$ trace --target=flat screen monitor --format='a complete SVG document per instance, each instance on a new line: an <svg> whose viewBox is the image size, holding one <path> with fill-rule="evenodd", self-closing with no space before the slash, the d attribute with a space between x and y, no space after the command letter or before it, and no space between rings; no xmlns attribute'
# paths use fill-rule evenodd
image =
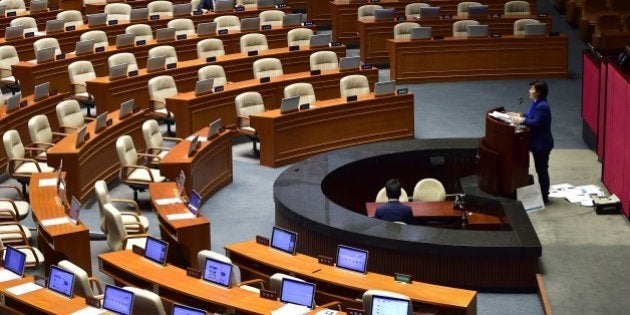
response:
<svg viewBox="0 0 630 315"><path fill-rule="evenodd" d="M287 14L283 16L283 26L297 26L301 24L302 20L302 14L298 13L296 14Z"/></svg>
<svg viewBox="0 0 630 315"><path fill-rule="evenodd" d="M86 40L82 41L76 42L75 47L75 52L74 50L75 55L79 56L81 55L90 54L94 52L94 41L92 40Z"/></svg>
<svg viewBox="0 0 630 315"><path fill-rule="evenodd" d="M318 34L316 35L311 35L310 39L309 40L309 47L320 47L327 46L330 42L331 34Z"/></svg>
<svg viewBox="0 0 630 315"><path fill-rule="evenodd" d="M375 83L374 92L375 96L379 96L388 95L394 94L395 90L396 82L395 80L389 80L391 81L377 82Z"/></svg>
<svg viewBox="0 0 630 315"><path fill-rule="evenodd" d="M14 26L6 27L5 32L5 40L11 40L21 38L23 38L24 31L25 27L21 25L16 25L18 26Z"/></svg>
<svg viewBox="0 0 630 315"><path fill-rule="evenodd" d="M213 89L214 79L215 78L210 78L206 79L200 80L196 82L195 91L195 96L199 96L211 93Z"/></svg>
<svg viewBox="0 0 630 315"><path fill-rule="evenodd" d="M190 16L192 11L192 4L190 3L181 3L177 4L173 4L173 16L178 17L186 16Z"/></svg>
<svg viewBox="0 0 630 315"><path fill-rule="evenodd" d="M77 138L76 140L75 147L77 148L81 146L85 141L85 139L87 132L87 126L84 126L78 130Z"/></svg>
<svg viewBox="0 0 630 315"><path fill-rule="evenodd" d="M271 241L270 246L276 249L290 254L295 255L296 250L297 238L298 236L296 232L294 232L276 227L274 227L272 233Z"/></svg>
<svg viewBox="0 0 630 315"><path fill-rule="evenodd" d="M312 309L314 305L315 285L314 283L305 282L288 278L283 278L282 283L280 295L280 301L284 303L290 303L305 306Z"/></svg>
<svg viewBox="0 0 630 315"><path fill-rule="evenodd" d="M258 17L254 17L250 18L247 18L241 19L241 23L240 28L241 31L256 30L260 29L260 18Z"/></svg>
<svg viewBox="0 0 630 315"><path fill-rule="evenodd" d="M26 260L26 254L7 244L5 251L4 264L4 269L8 270L21 277L23 277Z"/></svg>
<svg viewBox="0 0 630 315"><path fill-rule="evenodd" d="M166 263L168 251L168 243L164 241L155 238L151 236L147 236L146 240L144 253L144 257L161 265L164 266Z"/></svg>
<svg viewBox="0 0 630 315"><path fill-rule="evenodd" d="M339 62L339 66L340 70L355 70L359 68L360 62L360 57L356 56L354 57L344 57L340 58Z"/></svg>
<svg viewBox="0 0 630 315"><path fill-rule="evenodd" d="M72 298L75 279L74 274L70 272L53 265L52 264L50 271L47 287L51 290L64 296L68 298Z"/></svg>
<svg viewBox="0 0 630 315"><path fill-rule="evenodd" d="M546 34L547 27L547 23L537 23L535 24L526 24L524 28L524 32L526 36L542 36Z"/></svg>
<svg viewBox="0 0 630 315"><path fill-rule="evenodd" d="M200 36L206 36L213 35L216 33L216 29L217 23L215 22L206 22L204 23L199 23L197 26L197 35Z"/></svg>
<svg viewBox="0 0 630 315"><path fill-rule="evenodd" d="M474 6L469 6L468 9L468 17L484 17L488 16L488 5L476 5Z"/></svg>
<svg viewBox="0 0 630 315"><path fill-rule="evenodd" d="M48 2L47 0L44 0L40 1L31 1L30 3L29 10L31 14L33 13L47 11L48 7Z"/></svg>
<svg viewBox="0 0 630 315"><path fill-rule="evenodd" d="M47 98L48 96L50 84L49 82L45 82L35 86L34 91L34 101L38 101Z"/></svg>
<svg viewBox="0 0 630 315"><path fill-rule="evenodd" d="M168 27L170 28L165 28L157 29L156 32L156 41L160 42L163 41L170 41L175 39L176 30L177 29L173 28Z"/></svg>
<svg viewBox="0 0 630 315"><path fill-rule="evenodd" d="M210 258L206 258L203 275L203 280L226 288L230 287L231 274L233 266L229 263L223 262Z"/></svg>
<svg viewBox="0 0 630 315"><path fill-rule="evenodd" d="M105 289L103 303L103 309L114 312L117 314L127 315L131 315L132 307L133 307L134 293L124 289L114 286L107 284Z"/></svg>
<svg viewBox="0 0 630 315"><path fill-rule="evenodd" d="M270 8L275 6L275 1L273 0L257 0L257 7L260 8Z"/></svg>
<svg viewBox="0 0 630 315"><path fill-rule="evenodd" d="M11 113L19 109L19 105L21 98L21 92L19 92L14 95L10 96L7 100L7 108L6 112L8 113Z"/></svg>
<svg viewBox="0 0 630 315"><path fill-rule="evenodd" d="M206 312L203 310L187 306L177 304L173 304L171 315L206 315Z"/></svg>
<svg viewBox="0 0 630 315"><path fill-rule="evenodd" d="M196 151L197 147L199 144L199 135L195 135L191 141L189 145L188 152L187 156L189 157L193 156Z"/></svg>
<svg viewBox="0 0 630 315"><path fill-rule="evenodd" d="M430 39L432 35L432 28L430 27L414 27L410 29L410 39Z"/></svg>
<svg viewBox="0 0 630 315"><path fill-rule="evenodd" d="M79 215L80 215L81 204L79 200L74 196L72 196L69 209L68 208L68 213L69 217L73 220L75 224L78 224Z"/></svg>
<svg viewBox="0 0 630 315"><path fill-rule="evenodd" d="M189 202L187 208L188 206L189 211L196 216L198 216L199 212L199 208L201 203L201 197L197 191L193 190L192 190Z"/></svg>
<svg viewBox="0 0 630 315"><path fill-rule="evenodd" d="M47 47L37 50L35 53L36 57L36 61L37 63L41 63L51 61L53 61L55 58L56 47Z"/></svg>
<svg viewBox="0 0 630 315"><path fill-rule="evenodd" d="M5 16L6 13L5 12L6 6L4 4L0 4L0 16Z"/></svg>
<svg viewBox="0 0 630 315"><path fill-rule="evenodd" d="M99 132L105 128L106 128L107 116L107 114L109 113L105 112L99 115L98 115L96 119L95 132Z"/></svg>
<svg viewBox="0 0 630 315"><path fill-rule="evenodd" d="M134 46L135 36L135 34L118 34L116 37L116 47L118 48Z"/></svg>
<svg viewBox="0 0 630 315"><path fill-rule="evenodd" d="M380 21L393 20L395 15L394 8L385 8L383 9L378 9L374 10L374 20L376 21Z"/></svg>
<svg viewBox="0 0 630 315"><path fill-rule="evenodd" d="M126 117L132 113L134 104L135 103L135 99L131 99L121 103L121 106L119 114L119 118L122 119Z"/></svg>
<svg viewBox="0 0 630 315"><path fill-rule="evenodd" d="M289 97L281 99L281 105L280 110L282 114L291 112L299 110L298 109L300 97L301 96L292 96L294 97Z"/></svg>
<svg viewBox="0 0 630 315"><path fill-rule="evenodd" d="M164 56L155 56L157 57L152 57L147 59L147 72L152 72L162 70L164 69L166 61L166 57Z"/></svg>
<svg viewBox="0 0 630 315"><path fill-rule="evenodd" d="M356 272L365 274L367 271L368 251L347 246L343 245L339 245L337 252L336 266L340 268Z"/></svg>
<svg viewBox="0 0 630 315"><path fill-rule="evenodd" d="M467 28L467 37L487 37L488 35L488 25L468 25Z"/></svg>
<svg viewBox="0 0 630 315"><path fill-rule="evenodd" d="M64 23L65 24L63 20L47 20L46 23L45 32L48 33L60 32L63 31L64 27Z"/></svg>
<svg viewBox="0 0 630 315"><path fill-rule="evenodd" d="M439 18L440 14L440 7L421 7L420 10L420 18L423 19L434 19Z"/></svg>
<svg viewBox="0 0 630 315"><path fill-rule="evenodd" d="M380 296L372 296L372 303L371 307L370 314L375 315L405 315L409 314L410 302L409 300L402 299L390 297Z"/></svg>
<svg viewBox="0 0 630 315"><path fill-rule="evenodd" d="M127 77L127 71L129 64L127 63L123 63L119 64L113 65L109 67L109 79L111 80L115 80L121 78Z"/></svg>
<svg viewBox="0 0 630 315"><path fill-rule="evenodd" d="M87 15L88 26L91 27L101 26L106 24L107 17L107 13L96 13L98 14L93 14Z"/></svg>
<svg viewBox="0 0 630 315"><path fill-rule="evenodd" d="M134 22L138 21L147 20L148 18L148 8L134 8L136 9L132 9L130 13L130 21Z"/></svg>
<svg viewBox="0 0 630 315"><path fill-rule="evenodd" d="M214 137L219 134L222 126L222 122L221 118L219 118L209 124L208 139L210 139Z"/></svg>
<svg viewBox="0 0 630 315"><path fill-rule="evenodd" d="M216 0L214 4L214 11L217 12L232 11L234 8L234 1L232 0Z"/></svg>

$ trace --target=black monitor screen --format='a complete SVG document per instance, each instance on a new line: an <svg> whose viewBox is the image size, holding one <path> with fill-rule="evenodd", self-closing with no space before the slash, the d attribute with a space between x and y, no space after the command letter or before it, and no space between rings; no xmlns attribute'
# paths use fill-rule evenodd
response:
<svg viewBox="0 0 630 315"><path fill-rule="evenodd" d="M340 245L338 247L336 263L337 267L361 273L366 273L367 271L368 251L351 247Z"/></svg>
<svg viewBox="0 0 630 315"><path fill-rule="evenodd" d="M173 304L171 315L206 315L206 312L203 310L182 305L177 304Z"/></svg>
<svg viewBox="0 0 630 315"><path fill-rule="evenodd" d="M279 228L274 226L271 241L271 247L282 251L291 254L295 254L296 248L297 237L297 233Z"/></svg>
<svg viewBox="0 0 630 315"><path fill-rule="evenodd" d="M372 301L372 305L370 314L375 315L405 315L409 314L410 302L409 300L395 298L391 297L379 296L373 296Z"/></svg>
<svg viewBox="0 0 630 315"><path fill-rule="evenodd" d="M201 201L201 198L199 194L194 190L191 193L190 202L189 200L188 207L189 211L196 216L198 215Z"/></svg>
<svg viewBox="0 0 630 315"><path fill-rule="evenodd" d="M50 274L48 281L48 288L53 291L63 295L71 299L74 286L74 274L70 272L60 268L56 266L51 266Z"/></svg>
<svg viewBox="0 0 630 315"><path fill-rule="evenodd" d="M167 255L168 251L168 243L150 236L148 236L146 240L144 253L144 257L145 257L159 264L164 265L166 264Z"/></svg>
<svg viewBox="0 0 630 315"><path fill-rule="evenodd" d="M206 258L206 261L203 274L203 279L212 283L217 284L224 287L230 287L230 281L232 269L232 264L224 262L219 261L211 258Z"/></svg>
<svg viewBox="0 0 630 315"><path fill-rule="evenodd" d="M103 302L103 308L110 311L117 313L115 314L130 315L131 313L133 304L134 296L133 292L107 284L109 285L106 285Z"/></svg>
<svg viewBox="0 0 630 315"><path fill-rule="evenodd" d="M24 276L23 275L26 259L26 254L18 250L11 246L7 246L5 251L6 253L4 259L4 268L20 276Z"/></svg>
<svg viewBox="0 0 630 315"><path fill-rule="evenodd" d="M285 303L289 303L306 306L312 309L314 305L315 284L311 283L287 278L282 278L282 284L280 298L281 302Z"/></svg>

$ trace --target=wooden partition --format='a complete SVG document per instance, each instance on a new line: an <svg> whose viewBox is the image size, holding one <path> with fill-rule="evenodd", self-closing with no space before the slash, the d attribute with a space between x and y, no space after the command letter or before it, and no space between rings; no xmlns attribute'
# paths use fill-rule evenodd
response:
<svg viewBox="0 0 630 315"><path fill-rule="evenodd" d="M27 314L31 315L54 314L71 314L88 307L84 298L76 296L69 299L59 294L47 289L41 289L18 295L11 293L9 289L16 286L34 282L34 278L29 276L24 278L17 279L4 282L0 282L0 292L3 298L0 307L1 314Z"/></svg>

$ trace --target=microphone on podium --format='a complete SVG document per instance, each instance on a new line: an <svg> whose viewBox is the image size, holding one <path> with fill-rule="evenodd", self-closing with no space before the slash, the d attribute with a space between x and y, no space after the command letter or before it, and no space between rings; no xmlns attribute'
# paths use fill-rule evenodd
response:
<svg viewBox="0 0 630 315"><path fill-rule="evenodd" d="M520 106L523 102L523 97L520 97L516 100L518 100L518 102L517 106Z"/></svg>

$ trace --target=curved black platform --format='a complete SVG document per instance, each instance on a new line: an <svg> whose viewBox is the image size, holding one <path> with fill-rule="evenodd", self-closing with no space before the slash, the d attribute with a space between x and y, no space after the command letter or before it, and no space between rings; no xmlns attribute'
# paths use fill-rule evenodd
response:
<svg viewBox="0 0 630 315"><path fill-rule="evenodd" d="M335 257L337 245L341 243L370 250L369 270L385 274L397 272L409 274L416 280L443 285L487 291L530 291L536 288L535 274L539 272L538 259L542 253L541 244L526 213L520 203L505 199L496 199L491 201L502 206L511 226L511 231L477 231L401 225L365 217L365 202L372 200L388 178L398 177L410 196L416 182L423 177L435 177L444 183L448 193L465 192L469 194L477 194L475 185L461 184L461 178L468 177L464 182L476 182L469 177L476 174L477 139L436 139L432 140L407 140L369 144L325 153L293 165L280 175L273 186L276 206L276 225L299 232L298 251L312 256L323 255Z"/></svg>

